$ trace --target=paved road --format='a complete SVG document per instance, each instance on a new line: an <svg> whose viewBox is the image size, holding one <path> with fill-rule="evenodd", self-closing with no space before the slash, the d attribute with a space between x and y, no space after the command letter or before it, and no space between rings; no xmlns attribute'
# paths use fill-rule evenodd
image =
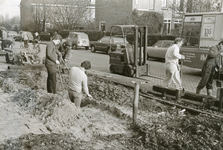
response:
<svg viewBox="0 0 223 150"><path fill-rule="evenodd" d="M69 64L68 65L69 67L74 66L80 66L81 62L85 60L87 60L91 61L92 65L92 70L95 70L103 72L109 73L109 57L106 53L100 52L93 53L89 50L85 50L84 48L79 48L76 50L72 50L72 57ZM198 83L200 80L200 75L201 71L197 69L193 69L183 66L182 73L183 71L182 77L183 85L187 91L194 92ZM148 62L150 66L150 73L152 76L156 76L162 78L164 77L164 62L159 61L155 60L149 60ZM152 79L154 84L160 85L162 84L162 80L158 79ZM43 58L45 55L45 45L41 45L41 47L42 53L40 54ZM16 48L18 48L20 44L20 42L16 42L15 49L20 50ZM206 94L206 89L203 89L201 93ZM214 93L216 93L216 89L215 82L214 83Z"/></svg>
<svg viewBox="0 0 223 150"><path fill-rule="evenodd" d="M108 72L109 74L109 56L106 54L102 52L99 52L93 53L89 50L81 49L77 49L79 50L72 50L72 59L69 65L70 67L73 66L79 66L82 61L87 60L91 61L92 65L92 70L95 70L103 72ZM194 69L183 66L182 73L183 73L182 76L183 85L187 91L194 92L195 92L197 86L200 80L201 76L201 70L197 69ZM148 62L150 66L150 72L151 76L156 76L162 78L164 77L164 62L159 61L155 60L149 60ZM158 79L153 79L153 83L160 85L162 84L162 80ZM214 83L214 89L213 93L215 94L216 93L216 89L215 82ZM206 94L206 89L204 89L200 92L203 94Z"/></svg>

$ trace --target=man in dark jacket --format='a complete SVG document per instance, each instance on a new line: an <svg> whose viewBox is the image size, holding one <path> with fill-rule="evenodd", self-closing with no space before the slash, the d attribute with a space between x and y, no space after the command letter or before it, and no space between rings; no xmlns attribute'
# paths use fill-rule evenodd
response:
<svg viewBox="0 0 223 150"><path fill-rule="evenodd" d="M71 54L71 50L72 42L69 40L68 40L64 41L64 42L60 44L60 46L58 50L60 51L62 59L61 57L61 59L65 60L63 61L68 61L70 58Z"/></svg>
<svg viewBox="0 0 223 150"><path fill-rule="evenodd" d="M196 90L196 94L200 94L200 91L206 86L207 91L207 95L210 96L212 95L213 85L212 87L213 80L216 70L218 70L220 67L221 66L220 62L221 52L223 51L219 51L223 48L223 41L222 41L217 44L218 45L212 46L209 50L209 52L206 60L202 68L202 77L198 85Z"/></svg>
<svg viewBox="0 0 223 150"><path fill-rule="evenodd" d="M58 68L58 66L60 63L58 59L58 57L56 45L60 44L60 39L56 37L54 37L51 42L47 44L46 51L46 56L45 65L47 69L48 74L47 81L47 92L50 93L56 94L56 76Z"/></svg>

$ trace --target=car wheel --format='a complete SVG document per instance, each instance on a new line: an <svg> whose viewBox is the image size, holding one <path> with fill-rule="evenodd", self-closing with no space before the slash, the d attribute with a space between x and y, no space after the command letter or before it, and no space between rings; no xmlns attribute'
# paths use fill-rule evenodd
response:
<svg viewBox="0 0 223 150"><path fill-rule="evenodd" d="M134 73L134 71L131 65L126 65L128 66L124 66L123 71L123 73L125 76L132 77Z"/></svg>
<svg viewBox="0 0 223 150"><path fill-rule="evenodd" d="M85 47L86 50L90 50L89 49L88 45L87 47Z"/></svg>
<svg viewBox="0 0 223 150"><path fill-rule="evenodd" d="M115 73L115 69L114 65L110 65L110 68L109 69L111 73Z"/></svg>
<svg viewBox="0 0 223 150"><path fill-rule="evenodd" d="M71 47L75 50L76 50L77 46L75 44Z"/></svg>
<svg viewBox="0 0 223 150"><path fill-rule="evenodd" d="M96 52L95 46L92 45L91 48L91 52Z"/></svg>
<svg viewBox="0 0 223 150"><path fill-rule="evenodd" d="M110 46L109 48L108 46L107 50L107 54L110 55L111 51L112 51Z"/></svg>

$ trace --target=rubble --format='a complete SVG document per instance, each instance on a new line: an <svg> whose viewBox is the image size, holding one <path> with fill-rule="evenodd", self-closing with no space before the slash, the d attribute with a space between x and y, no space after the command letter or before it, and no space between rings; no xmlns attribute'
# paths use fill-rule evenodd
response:
<svg viewBox="0 0 223 150"><path fill-rule="evenodd" d="M58 94L51 94L46 92L46 72L38 70L18 71L8 71L0 73L0 86L5 93L9 93L10 101L18 106L21 113L29 114L27 120L31 120L31 118L36 118L46 129L48 133L42 130L42 134L33 134L31 130L29 134L23 134L17 137L8 138L0 142L0 149L6 150L11 149L103 149L135 149L139 150L148 149L155 149L159 150L170 149L209 149L216 150L223 149L223 145L222 141L223 135L222 131L223 127L222 123L220 119L201 114L193 115L184 110L179 109L175 107L164 105L152 99L147 99L143 97L139 96L139 107L137 123L132 124L132 113L134 90L131 88L101 79L95 76L89 76L89 89L91 94L94 98L92 99L84 98L81 109L78 108L69 100L67 92L67 75L61 75L65 89L62 88L62 82L58 76ZM30 125L25 124L31 129L32 122Z"/></svg>

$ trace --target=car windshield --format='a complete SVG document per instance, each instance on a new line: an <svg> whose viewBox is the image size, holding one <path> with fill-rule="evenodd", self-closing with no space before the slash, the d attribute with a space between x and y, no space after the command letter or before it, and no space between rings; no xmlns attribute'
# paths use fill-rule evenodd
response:
<svg viewBox="0 0 223 150"><path fill-rule="evenodd" d="M162 41L160 41L156 42L153 46L153 47L157 46L155 47L161 47L162 45Z"/></svg>
<svg viewBox="0 0 223 150"><path fill-rule="evenodd" d="M84 34L80 34L79 37L82 39L88 39L88 36Z"/></svg>
<svg viewBox="0 0 223 150"><path fill-rule="evenodd" d="M117 43L123 42L124 44L124 42L123 38L113 38L113 40L116 44ZM126 39L125 42L127 42Z"/></svg>
<svg viewBox="0 0 223 150"><path fill-rule="evenodd" d="M70 38L76 38L78 36L75 34L70 34Z"/></svg>
<svg viewBox="0 0 223 150"><path fill-rule="evenodd" d="M162 48L163 47L167 47L171 46L173 42L167 41L163 42Z"/></svg>

